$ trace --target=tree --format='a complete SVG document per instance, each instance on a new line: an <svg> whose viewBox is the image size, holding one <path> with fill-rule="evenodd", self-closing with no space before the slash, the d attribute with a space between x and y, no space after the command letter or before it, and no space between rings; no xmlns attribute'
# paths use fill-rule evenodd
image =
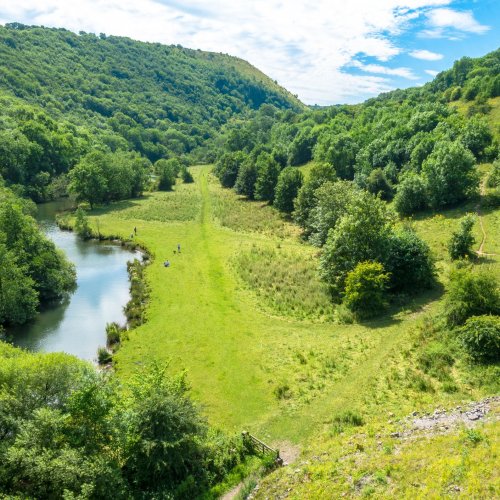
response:
<svg viewBox="0 0 500 500"><path fill-rule="evenodd" d="M301 165L311 160L312 156L312 149L315 143L316 138L310 127L305 127L297 134L290 145L289 152L289 165L294 166Z"/></svg>
<svg viewBox="0 0 500 500"><path fill-rule="evenodd" d="M472 233L473 228L477 218L472 214L468 214L462 218L460 222L460 226L458 230L453 232L448 244L448 251L452 260L468 257L473 254L472 248L475 243L475 239Z"/></svg>
<svg viewBox="0 0 500 500"><path fill-rule="evenodd" d="M356 198L347 214L343 215L334 228L329 231L327 240L321 255L320 266L320 274L322 278L329 286L334 300L339 300L345 288L345 281L349 272L353 270L360 262L369 261L382 261L387 252L390 243L391 225L392 219L383 201L364 191L356 193Z"/></svg>
<svg viewBox="0 0 500 500"><path fill-rule="evenodd" d="M258 174L258 168L256 164L253 160L249 158L241 165L235 185L235 190L237 193L245 196L252 200L255 196L255 185L257 180Z"/></svg>
<svg viewBox="0 0 500 500"><path fill-rule="evenodd" d="M275 207L282 212L291 213L294 207L294 201L303 182L303 174L296 168L292 167L288 167L282 170L278 178L274 202Z"/></svg>
<svg viewBox="0 0 500 500"><path fill-rule="evenodd" d="M337 176L342 179L352 180L354 177L354 167L359 146L353 138L347 133L336 134L329 130L327 130L319 135L318 141L314 149L314 160L324 162L332 166L335 171Z"/></svg>
<svg viewBox="0 0 500 500"><path fill-rule="evenodd" d="M425 209L427 205L427 199L426 186L424 181L420 176L413 172L410 172L404 176L398 185L396 194L394 198L394 207L399 214L405 216L411 215L417 211Z"/></svg>
<svg viewBox="0 0 500 500"><path fill-rule="evenodd" d="M461 143L445 141L437 144L431 154L423 163L422 172L427 185L430 203L433 208L439 208L456 204L469 198L477 192L479 184L479 178L476 170L474 156Z"/></svg>
<svg viewBox="0 0 500 500"><path fill-rule="evenodd" d="M259 200L268 201L271 203L274 202L275 190L280 170L279 164L267 153L261 153L257 159L257 163L258 173L255 185L255 198Z"/></svg>
<svg viewBox="0 0 500 500"><path fill-rule="evenodd" d="M171 191L176 182L176 177L177 175L175 167L176 165L169 163L169 160L161 159L154 164L155 170L159 178L159 182L158 186L159 190L166 191Z"/></svg>
<svg viewBox="0 0 500 500"><path fill-rule="evenodd" d="M186 184L193 183L194 181L194 179L191 173L188 169L188 168L184 166L181 170L181 175L182 181Z"/></svg>
<svg viewBox="0 0 500 500"><path fill-rule="evenodd" d="M79 206L75 212L75 231L83 240L91 238L92 234L88 219L84 210Z"/></svg>
<svg viewBox="0 0 500 500"><path fill-rule="evenodd" d="M206 434L207 429L205 421L201 418L196 407L187 396L188 388L184 374L172 379L167 377L165 368L154 364L147 373L143 373L134 380L130 398L127 402L129 417L127 433L128 451L125 467L127 479L139 492L173 492L185 482L203 479L203 454L202 441Z"/></svg>
<svg viewBox="0 0 500 500"><path fill-rule="evenodd" d="M226 153L220 157L215 166L214 173L219 179L223 187L230 188L234 187L238 174L240 168L247 158L247 155L241 151Z"/></svg>
<svg viewBox="0 0 500 500"><path fill-rule="evenodd" d="M95 151L90 153L86 156L69 172L68 176L70 181L69 186L70 191L75 193L78 201L89 201L91 208L97 203L101 203L105 200L108 189L108 181L105 174L106 164L106 158L104 153L100 151Z"/></svg>
<svg viewBox="0 0 500 500"><path fill-rule="evenodd" d="M293 215L295 222L300 225L303 230L303 237L309 237L312 231L310 224L310 214L317 202L315 192L318 188L326 182L336 180L336 175L334 169L325 163L317 163L312 166L307 179L300 189L297 195L294 206L295 209Z"/></svg>
<svg viewBox="0 0 500 500"><path fill-rule="evenodd" d="M406 293L413 294L425 289L431 288L435 282L435 264L429 247L425 241L418 236L414 230L407 226L392 234L390 238L388 251L383 261L385 267L390 274L391 278L390 283L390 291L398 293Z"/></svg>
<svg viewBox="0 0 500 500"><path fill-rule="evenodd" d="M39 302L38 294L35 289L35 283L19 265L13 253L8 251L5 245L0 242L0 325L5 324L22 324L31 319L35 316Z"/></svg>
<svg viewBox="0 0 500 500"><path fill-rule="evenodd" d="M369 175L366 180L366 187L368 191L375 195L380 195L382 199L387 200L392 199L393 191L391 186L386 177L384 172L381 168L373 169Z"/></svg>
<svg viewBox="0 0 500 500"><path fill-rule="evenodd" d="M335 228L341 217L349 212L351 207L355 201L360 199L360 190L353 182L341 180L343 181L327 182L314 191L314 197L315 203L309 214L308 224L310 228L310 242L317 246L323 246L327 239L330 230ZM371 199L373 195L368 195Z"/></svg>
<svg viewBox="0 0 500 500"><path fill-rule="evenodd" d="M471 151L478 160L483 159L485 150L491 143L493 137L487 122L484 118L474 117L466 121L461 139L462 144Z"/></svg>
<svg viewBox="0 0 500 500"><path fill-rule="evenodd" d="M388 273L384 272L384 267L380 262L367 262L358 263L355 268L347 274L343 302L345 306L361 318L367 318L375 316L381 313L387 306L386 293L390 277Z"/></svg>
<svg viewBox="0 0 500 500"><path fill-rule="evenodd" d="M473 316L478 316L487 314L500 315L500 289L495 275L487 271L481 270L476 272L467 266L455 268L451 273L446 295L444 308L446 321L449 327L453 327L463 325L467 319Z"/></svg>

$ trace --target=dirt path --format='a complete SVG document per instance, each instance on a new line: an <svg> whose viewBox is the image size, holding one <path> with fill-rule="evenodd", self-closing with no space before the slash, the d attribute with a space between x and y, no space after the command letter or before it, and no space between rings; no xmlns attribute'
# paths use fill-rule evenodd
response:
<svg viewBox="0 0 500 500"><path fill-rule="evenodd" d="M498 254L490 253L484 253L484 245L487 238L487 234L484 227L483 221L483 217L481 212L482 204L482 199L485 194L486 190L486 183L487 179L486 177L481 181L480 192L480 200L476 207L476 211L478 216L480 227L482 234L482 239L479 248L475 253L479 256L495 256Z"/></svg>

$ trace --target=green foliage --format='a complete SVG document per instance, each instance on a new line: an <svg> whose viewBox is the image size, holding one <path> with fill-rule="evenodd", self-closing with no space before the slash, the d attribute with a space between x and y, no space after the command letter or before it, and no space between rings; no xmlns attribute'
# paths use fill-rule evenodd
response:
<svg viewBox="0 0 500 500"><path fill-rule="evenodd" d="M475 271L468 267L458 267L452 271L446 295L444 308L447 324L451 327L463 325L467 319L473 316L478 316L488 314L496 315L500 313L500 289L495 275L485 270Z"/></svg>
<svg viewBox="0 0 500 500"><path fill-rule="evenodd" d="M343 303L360 318L367 318L375 316L381 313L387 305L386 296L390 278L389 274L385 273L384 266L378 262L360 262L353 270L348 273L345 282L345 287Z"/></svg>
<svg viewBox="0 0 500 500"><path fill-rule="evenodd" d="M338 181L334 182L326 182L313 192L313 205L309 210L309 216L304 224L309 235L309 239L315 246L323 246L327 240L328 236L330 230L335 228L342 216L346 215L355 204L357 199L361 199L363 196L357 186L351 182L347 181ZM373 197L367 194L371 200Z"/></svg>
<svg viewBox="0 0 500 500"><path fill-rule="evenodd" d="M310 221L311 212L317 203L315 191L328 181L332 182L336 180L336 174L332 167L323 162L312 166L307 179L300 189L295 200L293 216L296 223L300 225L303 230L304 237L308 237L312 234L311 219Z"/></svg>
<svg viewBox="0 0 500 500"><path fill-rule="evenodd" d="M400 215L407 216L427 207L427 195L425 182L420 176L411 172L405 175L397 187L397 191L394 200L394 206L396 210Z"/></svg>
<svg viewBox="0 0 500 500"><path fill-rule="evenodd" d="M277 181L274 201L274 205L279 211L290 213L294 210L294 201L303 182L303 175L299 170L293 167L287 167L281 171Z"/></svg>
<svg viewBox="0 0 500 500"><path fill-rule="evenodd" d="M271 204L274 200L276 186L280 172L280 166L268 153L262 153L257 159L257 163L258 173L255 185L255 195L256 199L270 202Z"/></svg>
<svg viewBox="0 0 500 500"><path fill-rule="evenodd" d="M384 202L365 192L361 192L356 195L356 199L348 213L342 216L334 228L330 230L321 256L320 267L320 274L330 287L334 299L338 300L344 289L347 276L349 272L354 270L359 263L366 261L382 261L389 247L390 227L391 218Z"/></svg>
<svg viewBox="0 0 500 500"><path fill-rule="evenodd" d="M330 134L324 133L319 136L318 141L314 149L314 160L321 162L325 162L333 168L339 178L343 179L352 180L354 176L354 168L356 157L359 147L353 138L348 133Z"/></svg>
<svg viewBox="0 0 500 500"><path fill-rule="evenodd" d="M105 365L111 362L112 360L112 355L108 350L106 347L100 347L98 348L97 353L97 360L100 365Z"/></svg>
<svg viewBox="0 0 500 500"><path fill-rule="evenodd" d="M86 155L69 173L70 184L69 189L76 194L78 200L90 202L91 207L96 204L140 196L145 188L148 177L150 162L136 154L119 151L114 153L95 150Z"/></svg>
<svg viewBox="0 0 500 500"><path fill-rule="evenodd" d="M477 193L479 182L479 178L476 170L474 157L463 145L457 142L445 142L437 144L434 150L424 162L422 168L423 175L427 185L430 205L434 208L439 208L456 204L465 200Z"/></svg>
<svg viewBox="0 0 500 500"><path fill-rule="evenodd" d="M303 107L298 100L245 61L230 56L183 48L179 46L143 43L116 36L99 37L89 33L76 34L66 30L35 27L13 24L0 27L1 90L42 107L58 122L62 116L71 124L47 127L35 118L23 117L26 132L21 132L35 148L27 162L35 168L24 169L26 162L18 155L19 162L11 162L9 168L15 175L28 173L29 185L37 172L67 171L83 153L71 136L84 137L86 145L97 142L106 145L112 150L134 150L153 162L161 158L188 155L194 158L209 160L215 136L222 126L235 115L264 107L290 108L298 110ZM41 144L45 151L37 151L36 144ZM97 137L97 141L89 141L89 135ZM37 154L44 160L37 165ZM71 126L71 134L66 133Z"/></svg>
<svg viewBox="0 0 500 500"><path fill-rule="evenodd" d="M181 175L182 181L186 184L190 184L194 182L194 179L191 173L186 166L181 169Z"/></svg>
<svg viewBox="0 0 500 500"><path fill-rule="evenodd" d="M500 316L493 316L483 315L469 317L463 326L459 330L459 338L461 343L468 354L475 362L496 362L500 360Z"/></svg>
<svg viewBox="0 0 500 500"><path fill-rule="evenodd" d="M487 186L491 188L500 188L500 159L498 159L493 162L493 167L487 180Z"/></svg>
<svg viewBox="0 0 500 500"><path fill-rule="evenodd" d="M381 168L377 168L372 171L366 180L366 187L368 191L377 196L380 195L381 199L388 200L392 199L393 193L392 187L388 181L384 172Z"/></svg>
<svg viewBox="0 0 500 500"><path fill-rule="evenodd" d="M255 185L257 180L258 174L258 168L256 164L253 160L249 158L244 162L239 170L237 178L235 185L235 191L239 194L243 195L252 200L255 196Z"/></svg>
<svg viewBox="0 0 500 500"><path fill-rule="evenodd" d="M143 370L126 386L121 386L88 364L63 354L30 354L0 343L0 434L2 438L0 449L0 489L4 495L16 497L53 498L69 497L114 498L197 497L241 462L244 453L241 440L228 438L220 432L210 430L189 397L184 374L174 377L167 376L165 368L155 365Z"/></svg>
<svg viewBox="0 0 500 500"><path fill-rule="evenodd" d="M154 165L154 169L159 179L158 189L164 191L170 191L175 185L177 176L181 168L180 163L177 159L173 158L168 160L162 159L158 160Z"/></svg>
<svg viewBox="0 0 500 500"><path fill-rule="evenodd" d="M88 218L82 207L78 207L75 213L75 222L74 229L77 234L83 239L88 239L92 237L92 232L89 223Z"/></svg>
<svg viewBox="0 0 500 500"><path fill-rule="evenodd" d="M240 167L242 166L247 159L247 155L242 152L235 152L233 153L226 153L220 157L215 166L214 173L219 179L223 187L231 188L234 187L237 179Z"/></svg>
<svg viewBox="0 0 500 500"><path fill-rule="evenodd" d="M41 233L33 218L25 213L30 210L29 205L15 197L13 193L6 189L0 187L0 252L1 256L0 277L0 324L20 324L32 319L40 303L59 298L72 288L75 282L75 275L73 267L48 239Z"/></svg>
<svg viewBox="0 0 500 500"><path fill-rule="evenodd" d="M472 231L477 218L472 214L468 214L461 219L459 229L453 233L448 243L448 251L452 260L455 260L471 256L473 252L472 248L475 243L475 239Z"/></svg>
<svg viewBox="0 0 500 500"><path fill-rule="evenodd" d="M469 149L473 153L477 160L483 159L485 155L485 152L492 142L493 137L487 122L483 119L475 117L466 121L464 128L461 141L465 147Z"/></svg>
<svg viewBox="0 0 500 500"><path fill-rule="evenodd" d="M383 261L385 266L391 277L390 286L391 292L413 294L432 287L435 282L435 275L436 273L434 261L428 244L421 238L416 233L412 228L405 226L400 230L393 233L390 238L389 247L388 252Z"/></svg>

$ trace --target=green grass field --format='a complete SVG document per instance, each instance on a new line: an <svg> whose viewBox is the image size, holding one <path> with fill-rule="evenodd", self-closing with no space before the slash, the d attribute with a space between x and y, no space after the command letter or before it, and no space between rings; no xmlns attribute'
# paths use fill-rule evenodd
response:
<svg viewBox="0 0 500 500"><path fill-rule="evenodd" d="M348 409L360 412L366 420L376 419L390 411L402 416L415 409L432 407L481 396L491 390L491 381L483 384L465 380L460 366L454 367L446 383L422 371L416 360L419 348L414 341L418 326L426 316L439 311L441 290L437 289L379 319L368 323L340 326L331 321L332 314L323 287L316 277L316 250L300 242L296 228L270 207L242 200L229 190L222 190L211 176L211 166L192 167L195 184L178 185L174 192L150 194L139 200L118 203L97 212L101 233L129 237L134 226L138 228L137 241L149 249L154 258L146 273L151 290L146 323L133 331L115 356L118 377L129 377L140 366L155 360L169 363L172 371L186 369L193 393L212 423L232 431L250 430L270 442L290 441L304 446L305 440L329 426L334 413ZM415 221L416 228L430 243L438 259L438 266L443 272L447 269L445 243L460 214L451 211L440 216L424 215ZM493 213L485 215L489 231L498 230L499 218ZM171 268L162 267L166 259L170 260ZM174 252L180 242L181 254ZM495 257L491 265L499 269Z"/></svg>

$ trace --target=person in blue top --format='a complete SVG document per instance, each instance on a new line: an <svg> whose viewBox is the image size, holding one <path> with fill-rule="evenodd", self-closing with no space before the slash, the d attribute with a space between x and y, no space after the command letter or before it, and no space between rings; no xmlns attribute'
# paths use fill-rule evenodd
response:
<svg viewBox="0 0 500 500"><path fill-rule="evenodd" d="M170 267L170 263L168 259L167 261L164 262L164 267L168 267L166 268Z"/></svg>

